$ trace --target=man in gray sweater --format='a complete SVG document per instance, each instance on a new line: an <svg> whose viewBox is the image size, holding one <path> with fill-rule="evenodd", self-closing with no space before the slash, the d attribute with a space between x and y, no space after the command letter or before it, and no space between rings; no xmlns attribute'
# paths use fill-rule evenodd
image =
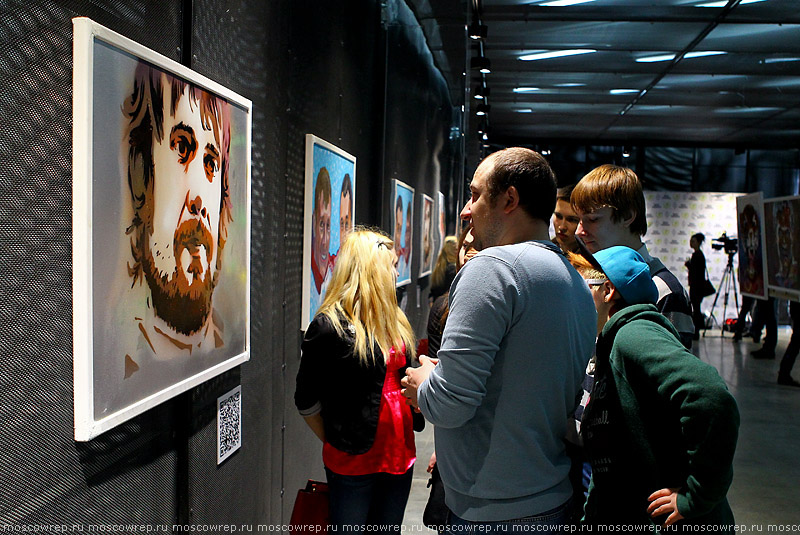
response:
<svg viewBox="0 0 800 535"><path fill-rule="evenodd" d="M571 489L568 477L570 463L563 444L569 414L575 409L585 368L595 342L596 314L587 285L549 238L548 224L555 205L556 185L553 172L538 152L514 147L490 155L478 166L470 186L472 194L460 216L473 224L474 246L481 252L460 270L451 287L450 309L437 364L423 356L421 368L409 369L403 381L407 398L435 427L436 452L454 532L465 530L468 525L478 523L482 531L502 530L509 521L535 523L537 531L547 532L544 525L558 526L566 523Z"/></svg>

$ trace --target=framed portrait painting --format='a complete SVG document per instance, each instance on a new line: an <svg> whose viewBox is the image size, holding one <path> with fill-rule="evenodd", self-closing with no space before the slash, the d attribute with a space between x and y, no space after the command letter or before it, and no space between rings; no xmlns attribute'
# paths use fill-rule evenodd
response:
<svg viewBox="0 0 800 535"><path fill-rule="evenodd" d="M419 276L420 278L430 274L437 255L434 233L435 228L434 213L434 199L425 194L421 194L421 206L422 220L420 226L421 255Z"/></svg>
<svg viewBox="0 0 800 535"><path fill-rule="evenodd" d="M800 197L780 197L764 201L764 222L765 244L767 260L767 279L769 290L783 297L800 301L800 237L796 231L800 226Z"/></svg>
<svg viewBox="0 0 800 535"><path fill-rule="evenodd" d="M398 257L397 269L399 274L395 286L400 287L411 283L411 264L413 256L413 222L414 188L396 179L393 179L392 211L391 224L393 230L392 237Z"/></svg>
<svg viewBox="0 0 800 535"><path fill-rule="evenodd" d="M73 20L74 35L73 108L73 304L75 439L84 442L144 411L249 359L250 209L251 102L219 84L84 17Z"/></svg>
<svg viewBox="0 0 800 535"><path fill-rule="evenodd" d="M305 330L315 315L324 298L340 247L347 235L354 227L356 158L332 144L311 134L306 134L304 247L303 262L302 313L301 330Z"/></svg>
<svg viewBox="0 0 800 535"><path fill-rule="evenodd" d="M737 210L739 277L740 291L744 295L760 299L767 299L767 287L765 275L765 268L767 264L764 229L764 208L762 191L752 194L739 196L736 200Z"/></svg>

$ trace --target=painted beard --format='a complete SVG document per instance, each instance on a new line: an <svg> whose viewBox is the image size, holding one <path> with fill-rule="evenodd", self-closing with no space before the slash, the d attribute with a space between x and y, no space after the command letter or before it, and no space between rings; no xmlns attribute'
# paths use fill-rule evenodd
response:
<svg viewBox="0 0 800 535"><path fill-rule="evenodd" d="M159 271L156 267L149 241L149 234L145 231L143 270L151 292L155 314L178 332L188 336L198 332L203 326L211 311L212 296L217 280L217 271L211 274L214 242L213 237L200 220L192 219L182 222L174 233L173 250L176 267L170 275ZM189 261L186 270L180 261L185 252L189 256ZM205 250L205 262L200 254Z"/></svg>

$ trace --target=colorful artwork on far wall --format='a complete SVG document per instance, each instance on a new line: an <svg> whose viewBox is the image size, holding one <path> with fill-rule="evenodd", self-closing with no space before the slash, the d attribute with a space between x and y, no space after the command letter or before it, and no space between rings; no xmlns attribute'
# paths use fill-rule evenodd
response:
<svg viewBox="0 0 800 535"><path fill-rule="evenodd" d="M767 299L767 285L765 279L766 253L765 243L764 208L762 191L737 197L738 251L739 267L739 284L742 295L763 299Z"/></svg>
<svg viewBox="0 0 800 535"><path fill-rule="evenodd" d="M414 189L401 181L393 179L392 211L391 224L393 230L392 237L398 257L398 262L397 266L398 274L396 285L400 287L411 283L411 264L413 256L413 221Z"/></svg>
<svg viewBox="0 0 800 535"><path fill-rule="evenodd" d="M251 102L208 78L86 18L74 18L73 79L73 324L75 440L87 441L162 402L249 360Z"/></svg>
<svg viewBox="0 0 800 535"><path fill-rule="evenodd" d="M419 278L424 277L431 273L433 264L435 260L437 252L435 249L434 228L434 199L427 195L421 194L422 206L422 219L420 227L421 229L421 254Z"/></svg>
<svg viewBox="0 0 800 535"><path fill-rule="evenodd" d="M334 267L338 252L348 233L353 230L356 187L356 158L332 144L311 134L306 134L305 207L301 330L305 330L315 315L324 298Z"/></svg>
<svg viewBox="0 0 800 535"><path fill-rule="evenodd" d="M767 251L768 281L769 288L795 298L800 298L800 238L796 231L800 226L800 197L782 197L764 201L765 246Z"/></svg>

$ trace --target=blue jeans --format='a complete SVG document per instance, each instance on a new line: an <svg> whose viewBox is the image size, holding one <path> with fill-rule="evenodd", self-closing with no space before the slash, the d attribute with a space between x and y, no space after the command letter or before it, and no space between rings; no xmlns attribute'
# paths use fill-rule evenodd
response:
<svg viewBox="0 0 800 535"><path fill-rule="evenodd" d="M453 535L470 535L474 533L478 535L515 534L523 535L527 533L544 534L564 534L562 527L568 525L571 509L571 500L569 500L560 506L536 515L512 520L492 522L474 522L462 519L451 512L450 516L449 533Z"/></svg>
<svg viewBox="0 0 800 535"><path fill-rule="evenodd" d="M330 532L335 533L352 533L365 532L365 526L380 526L378 533L400 533L404 514L411 487L413 472L413 467L404 474L398 475L379 473L356 476L339 475L325 468L330 492Z"/></svg>

